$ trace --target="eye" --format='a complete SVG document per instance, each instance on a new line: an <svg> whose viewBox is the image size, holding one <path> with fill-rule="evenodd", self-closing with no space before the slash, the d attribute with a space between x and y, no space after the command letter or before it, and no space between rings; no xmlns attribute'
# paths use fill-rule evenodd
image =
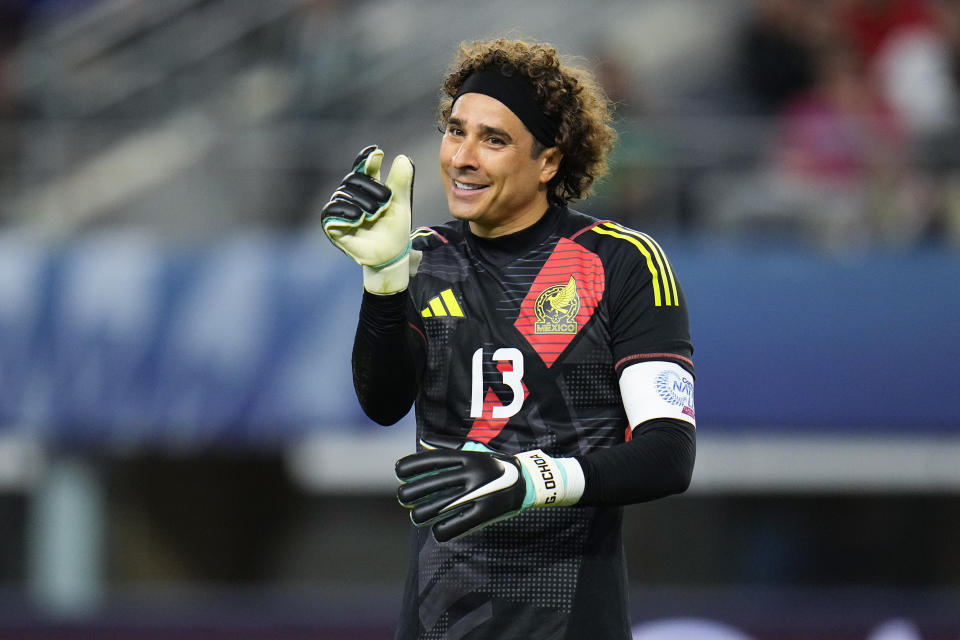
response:
<svg viewBox="0 0 960 640"><path fill-rule="evenodd" d="M446 129L446 133L452 136L459 137L463 135L463 130L457 125L450 124Z"/></svg>
<svg viewBox="0 0 960 640"><path fill-rule="evenodd" d="M498 137L494 136L490 136L487 140L490 145L497 146L501 146L505 144L505 141Z"/></svg>

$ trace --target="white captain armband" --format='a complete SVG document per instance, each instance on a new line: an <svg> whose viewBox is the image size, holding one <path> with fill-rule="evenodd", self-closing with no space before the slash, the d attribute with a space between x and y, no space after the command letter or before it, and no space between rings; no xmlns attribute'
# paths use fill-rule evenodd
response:
<svg viewBox="0 0 960 640"><path fill-rule="evenodd" d="M647 361L631 365L622 371L619 384L625 410L631 428L651 419L670 418L681 420L696 426L694 406L694 380L691 374L675 363L663 361Z"/></svg>

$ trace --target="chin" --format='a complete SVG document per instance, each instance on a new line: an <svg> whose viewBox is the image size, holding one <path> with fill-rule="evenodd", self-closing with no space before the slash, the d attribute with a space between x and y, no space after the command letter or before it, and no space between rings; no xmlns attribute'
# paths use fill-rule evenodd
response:
<svg viewBox="0 0 960 640"><path fill-rule="evenodd" d="M482 211L475 207L465 207L457 203L450 203L448 200L448 209L451 216L459 220L472 221L482 216Z"/></svg>
<svg viewBox="0 0 960 640"><path fill-rule="evenodd" d="M451 216L456 219L466 221L473 221L476 217L471 212L465 211L460 211L452 209L450 211Z"/></svg>

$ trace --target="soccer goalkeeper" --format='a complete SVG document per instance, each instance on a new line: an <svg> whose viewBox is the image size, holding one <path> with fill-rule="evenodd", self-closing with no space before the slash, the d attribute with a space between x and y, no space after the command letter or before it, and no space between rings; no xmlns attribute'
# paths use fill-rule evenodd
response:
<svg viewBox="0 0 960 640"><path fill-rule="evenodd" d="M621 525L622 505L657 499L687 489L695 459L694 375L686 305L680 284L662 248L646 234L572 210L567 203L588 196L594 179L603 174L614 139L608 102L589 73L562 62L549 44L501 40L463 45L442 86L440 170L452 221L410 233L414 168L408 157L398 155L387 172L382 170L383 150L365 148L322 212L322 226L333 243L363 267L364 292L353 352L354 385L364 411L379 424L394 424L416 403L418 451L397 461L398 496L417 528L397 639L626 639L630 637Z"/></svg>

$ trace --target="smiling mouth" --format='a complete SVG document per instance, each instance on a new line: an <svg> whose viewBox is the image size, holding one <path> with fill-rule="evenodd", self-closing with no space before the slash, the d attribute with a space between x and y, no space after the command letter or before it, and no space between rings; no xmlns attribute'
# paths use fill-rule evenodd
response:
<svg viewBox="0 0 960 640"><path fill-rule="evenodd" d="M452 183L453 182L454 187L460 190L471 191L476 191L481 190L487 188L487 185L481 185L466 183L454 179Z"/></svg>

